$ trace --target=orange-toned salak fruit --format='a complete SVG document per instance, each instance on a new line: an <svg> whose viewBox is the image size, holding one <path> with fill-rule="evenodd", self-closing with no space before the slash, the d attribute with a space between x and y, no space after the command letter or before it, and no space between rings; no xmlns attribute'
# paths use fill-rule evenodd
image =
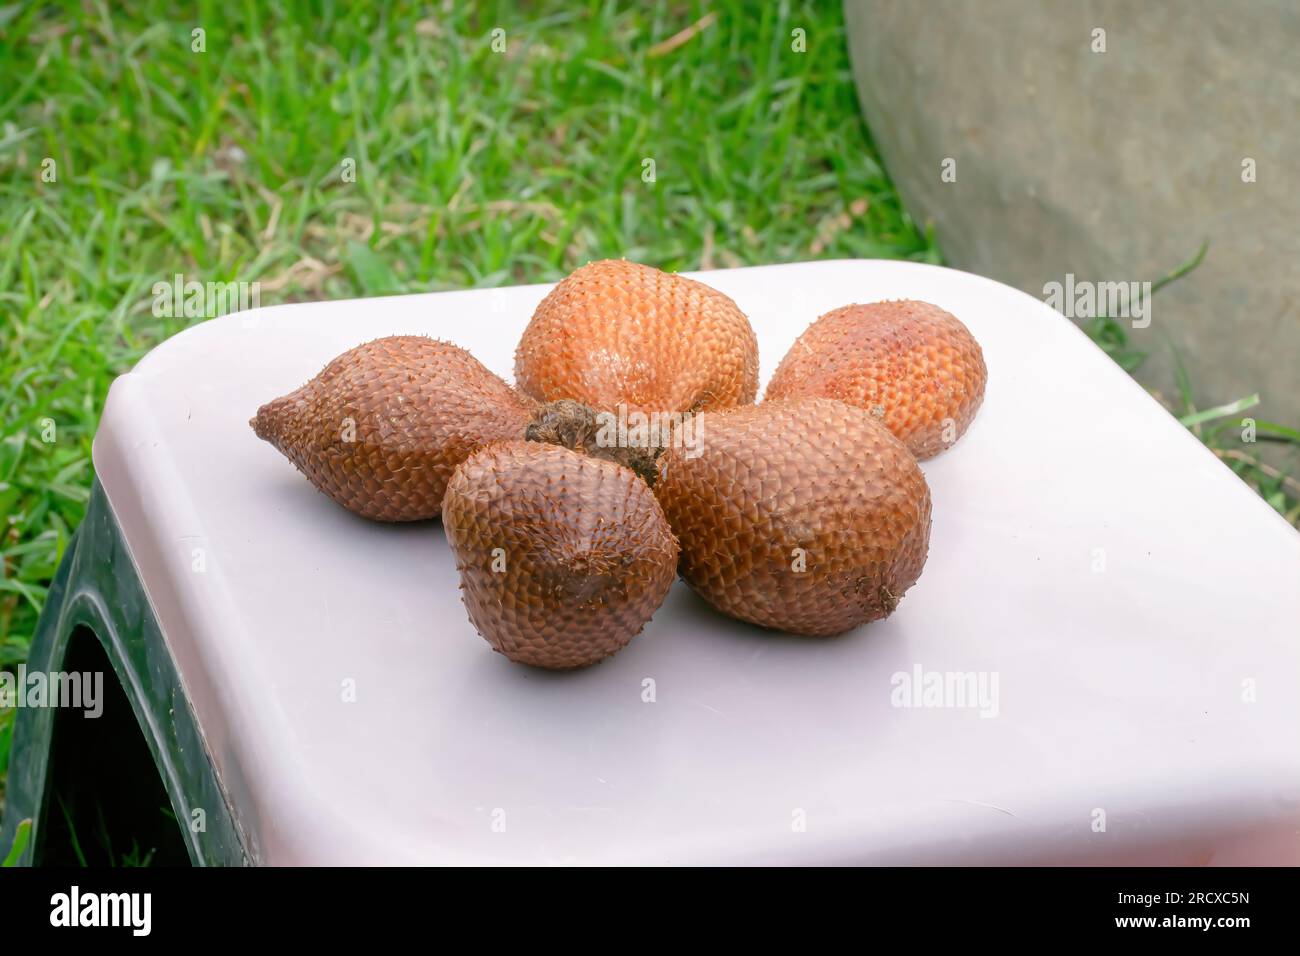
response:
<svg viewBox="0 0 1300 956"><path fill-rule="evenodd" d="M835 400L813 398L769 401L702 416L697 444L670 448L658 459L659 476L654 488L681 549L679 573L695 591L725 614L760 625L806 635L834 635L890 614L921 573L927 555L931 521L931 494L913 455L870 412Z"/></svg>
<svg viewBox="0 0 1300 956"><path fill-rule="evenodd" d="M938 306L913 299L844 306L819 317L793 344L767 386L765 400L812 397L834 398L865 409L878 417L921 460L933 457L956 441L967 430L983 400L987 372L981 348L962 321Z"/></svg>
<svg viewBox="0 0 1300 956"><path fill-rule="evenodd" d="M551 669L577 668L595 663L620 650L640 631L665 599L676 574L678 546L651 488L626 467L556 445L536 442L504 442L483 448L460 465L451 478L443 505L443 524L457 563L463 600L472 623L491 646L513 661Z"/></svg>
<svg viewBox="0 0 1300 956"><path fill-rule="evenodd" d="M539 401L570 399L604 412L622 407L647 414L710 411L755 401L759 368L757 342L747 317L730 298L703 283L624 260L603 260L582 266L559 283L539 304L516 349L515 377L520 390Z"/></svg>

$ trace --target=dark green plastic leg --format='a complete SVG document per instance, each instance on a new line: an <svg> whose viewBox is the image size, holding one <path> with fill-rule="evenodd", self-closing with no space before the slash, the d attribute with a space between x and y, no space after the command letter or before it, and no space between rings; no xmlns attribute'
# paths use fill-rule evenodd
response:
<svg viewBox="0 0 1300 956"><path fill-rule="evenodd" d="M61 672L72 635L89 632L96 637L115 673L102 676L105 685L116 677L130 705L168 797L193 865L244 865L250 862L208 755L175 666L101 486L95 482L85 520L72 541L52 585L31 649L26 672ZM29 820L30 835L18 862L32 864L41 844L41 829L49 809L52 747L57 712L55 708L25 706L16 712L3 824L0 828L0 861L8 856L20 826ZM131 787L131 779L97 779L77 786ZM90 719L77 712L75 719Z"/></svg>

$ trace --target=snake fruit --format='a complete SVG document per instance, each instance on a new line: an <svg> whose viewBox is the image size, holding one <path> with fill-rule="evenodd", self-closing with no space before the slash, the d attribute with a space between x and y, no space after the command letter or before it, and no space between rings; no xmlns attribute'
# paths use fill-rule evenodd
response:
<svg viewBox="0 0 1300 956"><path fill-rule="evenodd" d="M274 445L321 491L346 508L368 518L383 521L410 521L438 517L448 481L456 466L488 442L521 438L538 408L465 351L449 343L419 336L394 336L370 341L339 356L305 386L262 406L250 423L258 436Z"/></svg>
<svg viewBox="0 0 1300 956"><path fill-rule="evenodd" d="M463 600L472 624L494 649L513 661L549 669L569 669L593 664L617 652L639 633L665 598L675 577L679 549L658 502L647 484L626 467L557 445L534 442L506 442L485 447L460 464L451 478L443 505L443 524L457 563Z"/></svg>
<svg viewBox="0 0 1300 956"><path fill-rule="evenodd" d="M768 384L764 399L819 397L838 399L874 413L920 460L930 458L947 448L967 430L983 400L987 372L981 348L964 324L940 307L922 301L902 300L841 307L820 317L796 340Z"/></svg>
<svg viewBox="0 0 1300 956"><path fill-rule="evenodd" d="M907 448L868 412L834 399L771 400L706 416L698 448L671 447L660 457L655 491L681 547L680 574L697 593L724 613L755 624L805 635L830 636L889 615L920 575L927 553L931 522L931 495L917 463Z"/></svg>

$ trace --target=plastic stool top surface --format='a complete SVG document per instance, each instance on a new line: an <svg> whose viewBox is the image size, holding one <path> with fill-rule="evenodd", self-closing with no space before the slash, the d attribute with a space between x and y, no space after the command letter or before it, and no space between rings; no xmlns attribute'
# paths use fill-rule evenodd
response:
<svg viewBox="0 0 1300 956"><path fill-rule="evenodd" d="M518 338L547 285L260 308L203 323L163 343L113 385L95 444L94 463L143 579L253 859L263 862L766 863L795 862L1297 862L1300 776L1300 536L1071 324L1038 300L988 279L937 267L888 261L826 261L700 273L748 313L759 339L764 382L796 336L820 313L850 302L921 297L960 316L982 344L990 374L985 404L966 437L924 467L935 504L929 563L893 617L834 640L803 639L749 627L716 614L679 582L644 633L611 660L577 673L540 673L495 655L468 623L440 523L381 526L350 515L317 491L247 424L259 404L303 384L337 353L379 335L420 333L455 341L508 380Z"/></svg>

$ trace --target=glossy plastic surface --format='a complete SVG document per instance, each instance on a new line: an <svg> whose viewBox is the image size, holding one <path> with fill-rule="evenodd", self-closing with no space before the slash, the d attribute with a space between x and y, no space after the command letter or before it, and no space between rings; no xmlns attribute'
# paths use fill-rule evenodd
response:
<svg viewBox="0 0 1300 956"><path fill-rule="evenodd" d="M769 863L1300 862L1300 586L1300 537L1065 319L1031 297L983 278L930 266L884 261L833 261L710 272L698 276L734 298L756 328L764 379L815 316L845 303L904 297L931 300L964 320L982 345L988 368L987 399L968 433L953 449L922 465L933 493L934 524L928 565L893 617L834 640L797 639L721 618L679 582L646 631L610 661L576 673L545 673L509 663L471 630L440 524L380 525L352 516L318 492L247 425L258 405L303 383L335 355L370 337L421 332L455 341L503 376L543 286L273 307L207 322L164 343L114 384L96 441L95 464L146 586L255 862ZM951 679L937 706L900 706L911 683L921 705L933 681L970 673L975 697L963 701Z"/></svg>

